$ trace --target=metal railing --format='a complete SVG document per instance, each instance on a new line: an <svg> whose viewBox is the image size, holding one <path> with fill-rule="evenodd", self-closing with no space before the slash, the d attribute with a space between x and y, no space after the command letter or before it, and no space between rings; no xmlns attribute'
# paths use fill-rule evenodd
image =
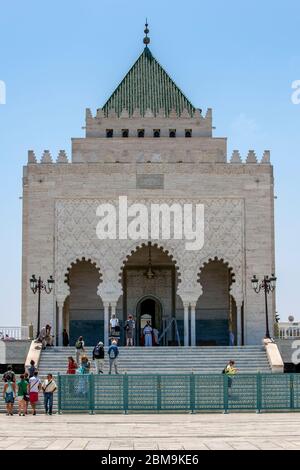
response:
<svg viewBox="0 0 300 470"><path fill-rule="evenodd" d="M29 339L30 334L29 330L29 326L19 326L15 327L5 326L0 326L0 339L9 340L25 340Z"/></svg>
<svg viewBox="0 0 300 470"><path fill-rule="evenodd" d="M217 411L224 412L250 410L260 411L281 410L300 410L300 375L294 374L240 374L231 378L223 374L190 374L167 374L139 375L135 374L111 375L58 375L58 412L88 412L92 414L96 412L202 412Z"/></svg>

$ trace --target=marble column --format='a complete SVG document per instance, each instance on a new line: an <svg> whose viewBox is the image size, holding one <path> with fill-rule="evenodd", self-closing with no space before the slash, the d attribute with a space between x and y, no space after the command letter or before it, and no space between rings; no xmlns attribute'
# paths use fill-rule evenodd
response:
<svg viewBox="0 0 300 470"><path fill-rule="evenodd" d="M189 302L183 302L184 310L184 346L189 346Z"/></svg>
<svg viewBox="0 0 300 470"><path fill-rule="evenodd" d="M63 344L63 312L64 302L62 301L57 301L58 313L57 335L57 340L58 346L62 346Z"/></svg>
<svg viewBox="0 0 300 470"><path fill-rule="evenodd" d="M107 346L109 345L109 304L110 306L109 302L103 302L104 308L104 345Z"/></svg>
<svg viewBox="0 0 300 470"><path fill-rule="evenodd" d="M196 304L195 302L191 302L191 341L191 346L196 346Z"/></svg>
<svg viewBox="0 0 300 470"><path fill-rule="evenodd" d="M114 313L116 316L116 308L117 302L110 302L111 310L111 317L112 317Z"/></svg>
<svg viewBox="0 0 300 470"><path fill-rule="evenodd" d="M242 302L238 302L240 303L237 303L237 344L239 347L242 343Z"/></svg>

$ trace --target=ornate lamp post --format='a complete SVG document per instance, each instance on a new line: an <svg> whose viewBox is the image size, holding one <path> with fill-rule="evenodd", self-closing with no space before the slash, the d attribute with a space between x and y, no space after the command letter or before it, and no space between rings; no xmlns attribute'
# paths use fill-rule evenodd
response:
<svg viewBox="0 0 300 470"><path fill-rule="evenodd" d="M253 288L256 293L258 293L262 290L264 291L265 299L265 304L266 326L266 338L270 338L269 328L268 313L268 304L267 297L269 293L274 291L276 286L276 281L277 279L273 273L270 277L266 275L264 277L261 281L254 275L251 281L252 285Z"/></svg>
<svg viewBox="0 0 300 470"><path fill-rule="evenodd" d="M41 297L41 293L43 290L46 294L50 294L52 291L54 282L55 282L52 276L51 275L47 281L47 285L40 277L37 279L34 273L30 279L30 287L32 291L34 294L38 293L38 317L37 332L37 336L39 335L40 331L40 311Z"/></svg>

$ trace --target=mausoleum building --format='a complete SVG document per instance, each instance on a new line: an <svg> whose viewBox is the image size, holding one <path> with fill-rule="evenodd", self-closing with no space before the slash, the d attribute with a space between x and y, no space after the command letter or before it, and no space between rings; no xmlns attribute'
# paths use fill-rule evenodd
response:
<svg viewBox="0 0 300 470"><path fill-rule="evenodd" d="M203 111L195 106L176 85L150 51L147 31L142 53L110 97L94 114L86 109L85 137L72 139L72 154L70 160L62 149L56 159L46 149L39 162L33 150L29 151L23 177L23 257L22 280L22 325L32 324L37 331L37 298L31 292L29 280L33 273L45 279L52 274L55 281L53 292L41 298L41 325L51 324L58 344L62 343L62 329L67 329L72 345L80 334L91 345L102 339L108 344L109 319L115 312L121 323L121 344L124 344L124 322L130 313L136 320L135 344L140 345L142 329L148 319L162 335L160 345L203 345L229 345L230 339L236 344L260 344L265 332L264 298L253 291L251 284L252 274L260 276L274 272L274 182L269 150L258 158L252 149L243 161L238 150L227 156L227 138L213 136L212 109ZM188 240L173 223L176 217L185 217L179 210L191 206L193 214L199 208L199 226L193 226L199 243L197 249L187 249ZM150 219L153 205L160 214L158 220L163 224L171 224L169 237L163 235ZM99 237L99 223L114 207L116 212L107 226L107 237ZM136 215L134 230L140 237L130 237L128 233L135 209ZM269 305L271 333L273 328L274 300L270 295ZM138 219L147 212L148 219L139 225Z"/></svg>

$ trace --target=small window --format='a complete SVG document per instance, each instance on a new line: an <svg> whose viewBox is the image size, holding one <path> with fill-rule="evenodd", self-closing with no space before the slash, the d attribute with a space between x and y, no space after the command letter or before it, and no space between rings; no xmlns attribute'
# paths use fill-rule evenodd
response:
<svg viewBox="0 0 300 470"><path fill-rule="evenodd" d="M175 138L176 136L176 129L170 129L169 132L169 137L171 138Z"/></svg>
<svg viewBox="0 0 300 470"><path fill-rule="evenodd" d="M160 137L160 129L154 129L153 132L153 137L158 138Z"/></svg>
<svg viewBox="0 0 300 470"><path fill-rule="evenodd" d="M113 129L107 129L106 132L106 137L108 138L112 138L113 136Z"/></svg>
<svg viewBox="0 0 300 470"><path fill-rule="evenodd" d="M144 129L138 129L137 134L139 139L140 138L144 138L145 133Z"/></svg>
<svg viewBox="0 0 300 470"><path fill-rule="evenodd" d="M187 138L191 138L192 136L192 130L190 129L186 129L185 132L185 137Z"/></svg>
<svg viewBox="0 0 300 470"><path fill-rule="evenodd" d="M124 138L128 138L129 134L129 130L127 129L122 129L122 137Z"/></svg>

